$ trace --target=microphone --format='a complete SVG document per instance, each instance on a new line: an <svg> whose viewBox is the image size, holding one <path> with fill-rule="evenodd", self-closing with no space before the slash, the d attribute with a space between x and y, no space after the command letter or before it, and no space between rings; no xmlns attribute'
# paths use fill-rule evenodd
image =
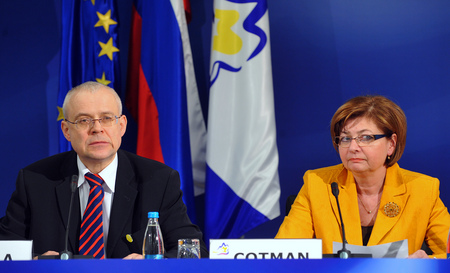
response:
<svg viewBox="0 0 450 273"><path fill-rule="evenodd" d="M78 175L73 175L72 178L70 185L71 191L71 196L69 208L67 225L65 237L65 247L64 251L60 252L60 259L63 260L73 259L73 254L69 251L68 250L68 246L70 221L72 212L72 206L74 195L77 189L78 183Z"/></svg>
<svg viewBox="0 0 450 273"><path fill-rule="evenodd" d="M339 192L338 185L336 182L332 182L331 185L332 190L332 194L335 196L338 208L341 224L342 234L343 244L342 249L337 252L339 258L343 259L347 259L350 257L351 253L350 251L346 249L346 245L347 243L345 235L344 222L343 224L342 216L340 208L340 206L338 198Z"/></svg>

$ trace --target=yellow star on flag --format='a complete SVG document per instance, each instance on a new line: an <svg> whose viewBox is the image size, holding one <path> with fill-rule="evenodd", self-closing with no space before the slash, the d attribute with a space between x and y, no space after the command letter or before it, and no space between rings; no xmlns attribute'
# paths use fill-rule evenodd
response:
<svg viewBox="0 0 450 273"><path fill-rule="evenodd" d="M94 27L96 27L103 26L107 34L108 32L109 34L109 29L110 25L118 24L117 23L117 22L111 19L111 10L110 10L105 14L104 15L98 12L97 13L99 20Z"/></svg>
<svg viewBox="0 0 450 273"><path fill-rule="evenodd" d="M59 112L57 119L57 121L62 120L64 120L63 110L62 107L57 106L58 114Z"/></svg>
<svg viewBox="0 0 450 273"><path fill-rule="evenodd" d="M91 0L91 2L95 7L95 0ZM87 0L83 0L85 1Z"/></svg>
<svg viewBox="0 0 450 273"><path fill-rule="evenodd" d="M107 55L112 62L113 54L115 52L119 52L119 49L113 46L113 39L112 36L106 44L99 42L99 46L100 45L102 49L98 56L99 57L105 55Z"/></svg>
<svg viewBox="0 0 450 273"><path fill-rule="evenodd" d="M106 80L105 76L105 72L103 72L102 77L101 79L97 78L96 77L96 81L102 84L107 85L112 82L108 80Z"/></svg>

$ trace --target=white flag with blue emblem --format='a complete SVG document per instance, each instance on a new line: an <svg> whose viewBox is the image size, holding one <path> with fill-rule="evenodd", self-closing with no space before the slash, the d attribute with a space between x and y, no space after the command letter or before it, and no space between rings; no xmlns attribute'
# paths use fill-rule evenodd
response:
<svg viewBox="0 0 450 273"><path fill-rule="evenodd" d="M211 73L206 162L207 166L205 201L205 239L226 238L237 238L259 225L280 215L279 199L280 191L278 172L278 153L276 143L276 133L270 48L268 9L266 0L214 0L214 19L212 31Z"/></svg>

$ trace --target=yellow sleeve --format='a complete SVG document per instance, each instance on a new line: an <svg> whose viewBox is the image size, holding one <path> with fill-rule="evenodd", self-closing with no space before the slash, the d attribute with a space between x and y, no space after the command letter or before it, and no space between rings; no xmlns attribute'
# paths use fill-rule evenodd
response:
<svg viewBox="0 0 450 273"><path fill-rule="evenodd" d="M275 238L313 238L315 237L312 218L311 206L309 192L308 188L309 184L307 177L309 171L304 174L304 183L292 206L288 216L286 216L277 233Z"/></svg>
<svg viewBox="0 0 450 273"><path fill-rule="evenodd" d="M427 229L426 237L425 239L429 247L433 251L433 255L430 255L430 257L443 258L447 258L447 242L449 234L450 222L450 216L447 209L441 200L439 196L439 180L436 179L438 183L433 183L433 199L435 201L430 217Z"/></svg>

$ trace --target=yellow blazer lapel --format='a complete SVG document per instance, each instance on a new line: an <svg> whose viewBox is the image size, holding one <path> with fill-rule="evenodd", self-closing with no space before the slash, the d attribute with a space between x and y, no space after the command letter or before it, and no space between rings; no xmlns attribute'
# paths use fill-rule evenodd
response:
<svg viewBox="0 0 450 273"><path fill-rule="evenodd" d="M337 182L339 186L339 202L341 207L341 211L344 224L346 239L349 244L362 245L362 234L359 213L357 197L356 192L356 185L352 174L344 168L334 182ZM336 200L334 196L331 191L331 185L330 183L329 190L330 201L332 205L334 214L338 223L341 224L337 205Z"/></svg>
<svg viewBox="0 0 450 273"><path fill-rule="evenodd" d="M377 216L371 236L368 245L378 245L383 238L393 227L397 222L401 216L407 203L409 196L406 190L406 186L403 182L399 168L398 164L395 165L387 169L384 187ZM399 207L399 212L396 216L388 217L384 212L385 207L390 201Z"/></svg>

